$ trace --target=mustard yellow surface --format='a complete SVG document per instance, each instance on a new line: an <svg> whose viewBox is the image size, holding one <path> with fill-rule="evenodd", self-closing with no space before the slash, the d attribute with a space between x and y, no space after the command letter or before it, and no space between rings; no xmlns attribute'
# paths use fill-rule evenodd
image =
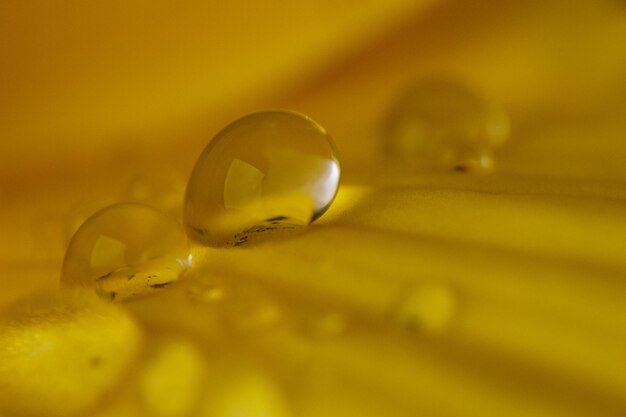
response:
<svg viewBox="0 0 626 417"><path fill-rule="evenodd" d="M110 1L7 1L0 3L0 321L0 416L620 416L626 415L626 2L620 1L362 1ZM180 281L148 297L115 305L84 294L57 294L65 245L82 220L103 205L125 200L145 201L178 218L185 181L199 153L222 126L243 114L262 108L289 108L311 116L332 134L342 159L343 181L337 200L320 220L300 235L239 249L193 248L193 267ZM427 173L387 161L381 124L392 103L414 80L434 74L462 79L509 110L512 136L496 153L494 173L480 176Z"/></svg>

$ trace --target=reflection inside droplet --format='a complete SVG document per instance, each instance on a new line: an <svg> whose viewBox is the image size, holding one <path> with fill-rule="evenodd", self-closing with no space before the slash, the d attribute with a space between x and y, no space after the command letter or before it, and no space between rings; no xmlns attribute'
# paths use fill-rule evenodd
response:
<svg viewBox="0 0 626 417"><path fill-rule="evenodd" d="M321 127L307 117L289 111L265 111L251 114L233 122L216 135L198 159L188 184L185 200L184 217L187 234L200 243L212 246L239 246L276 236L290 234L304 227L322 215L334 199L340 181L340 168L330 137Z"/></svg>
<svg viewBox="0 0 626 417"><path fill-rule="evenodd" d="M86 286L94 288L99 295L112 300L128 298L168 286L179 278L191 264L191 254L182 226L177 222L154 209L141 204L126 203L110 206L98 212L88 219L77 231L67 249L62 272L61 283L66 286Z"/></svg>

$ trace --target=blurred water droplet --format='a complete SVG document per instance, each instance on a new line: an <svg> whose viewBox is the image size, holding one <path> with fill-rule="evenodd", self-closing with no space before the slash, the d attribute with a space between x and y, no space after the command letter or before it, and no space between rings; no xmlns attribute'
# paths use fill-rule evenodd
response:
<svg viewBox="0 0 626 417"><path fill-rule="evenodd" d="M182 218L182 206L183 202L185 185L186 181L183 175L174 169L167 167L162 167L158 168L153 168L148 172L144 172L135 176L129 181L128 186L124 194L125 198L129 201L147 204L157 208L173 216L177 219Z"/></svg>
<svg viewBox="0 0 626 417"><path fill-rule="evenodd" d="M224 296L224 290L220 288L211 288L213 289L209 289L202 293L202 298L205 300L213 302L216 301L222 300Z"/></svg>
<svg viewBox="0 0 626 417"><path fill-rule="evenodd" d="M434 333L445 330L453 320L457 312L457 298L453 292L447 287L437 284L427 284L425 283L414 287L402 293L397 301L392 307L392 315L394 320L401 326L407 329Z"/></svg>
<svg viewBox="0 0 626 417"><path fill-rule="evenodd" d="M266 330L274 327L281 323L283 316L282 310L273 298L266 292L259 288L240 283L230 289L229 298L228 302L224 304L226 319L232 329L237 331L248 332L254 332Z"/></svg>
<svg viewBox="0 0 626 417"><path fill-rule="evenodd" d="M190 415L199 406L206 376L206 365L203 353L193 344L183 339L163 341L158 347L142 370L140 377L140 391L144 406L151 415L157 417L174 417Z"/></svg>
<svg viewBox="0 0 626 417"><path fill-rule="evenodd" d="M210 417L288 417L292 415L282 389L274 380L264 373L252 370L232 372L220 381L219 385L207 397L203 416Z"/></svg>
<svg viewBox="0 0 626 417"><path fill-rule="evenodd" d="M207 272L195 274L187 283L187 292L190 299L203 303L216 305L228 298L230 291L229 281L221 276Z"/></svg>
<svg viewBox="0 0 626 417"><path fill-rule="evenodd" d="M487 172L493 168L493 151L507 140L509 132L509 120L507 114L498 104L483 97L465 85L454 80L438 79L430 79L416 83L394 104L386 120L384 134L385 144L389 157L396 161L402 161L415 167L430 170L453 170L459 172Z"/></svg>

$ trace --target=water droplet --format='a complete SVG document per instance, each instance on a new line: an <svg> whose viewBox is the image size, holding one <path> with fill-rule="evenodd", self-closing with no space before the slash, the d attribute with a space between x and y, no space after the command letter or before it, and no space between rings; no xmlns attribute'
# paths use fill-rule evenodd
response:
<svg viewBox="0 0 626 417"><path fill-rule="evenodd" d="M422 284L405 291L403 291L397 302L392 308L392 315L394 320L403 327L412 330L436 333L443 330L449 326L457 311L457 300L455 294L447 287L437 284Z"/></svg>
<svg viewBox="0 0 626 417"><path fill-rule="evenodd" d="M129 183L125 195L128 201L143 203L157 208L179 219L182 213L182 205L185 183L184 177L176 170L166 167L161 167L135 176Z"/></svg>
<svg viewBox="0 0 626 417"><path fill-rule="evenodd" d="M453 170L459 172L473 171L484 172L493 169L493 150L508 139L509 121L507 114L498 104L488 100L461 83L450 80L424 80L411 87L393 106L386 121L385 130L385 142L388 153L393 160L403 160L413 166L436 170Z"/></svg>
<svg viewBox="0 0 626 417"><path fill-rule="evenodd" d="M333 201L339 185L340 173L339 163L331 139L324 129L305 116L289 111L262 111L245 116L233 122L216 135L202 153L195 166L187 187L184 209L184 220L187 232L194 240L208 246L239 246L278 235L290 234L307 225L322 215Z"/></svg>
<svg viewBox="0 0 626 417"><path fill-rule="evenodd" d="M103 198L96 195L92 195L74 203L65 214L64 219L64 226L63 230L64 246L66 246L79 228L86 220L101 209L113 203L112 199Z"/></svg>
<svg viewBox="0 0 626 417"><path fill-rule="evenodd" d="M190 250L182 226L177 222L151 207L133 203L125 203L110 206L101 210L88 219L76 232L67 249L63 265L61 281L62 285L71 286L92 286L101 297L113 300L123 299L147 293L167 286L178 279L191 264Z"/></svg>
<svg viewBox="0 0 626 417"><path fill-rule="evenodd" d="M21 300L12 307L0 314L0 387L0 414L61 417L75 415L97 404L105 393L118 384L129 367L133 364L140 346L141 336L139 328L132 318L117 306L100 301L92 292L76 291L59 292L55 291Z"/></svg>
<svg viewBox="0 0 626 417"><path fill-rule="evenodd" d="M186 282L186 291L190 299L202 303L210 304L216 306L229 299L231 284L232 286L232 281L218 274L207 272L199 272L191 279Z"/></svg>
<svg viewBox="0 0 626 417"><path fill-rule="evenodd" d="M233 302L233 306L226 311L227 316L227 320L230 324L231 328L236 331L240 331L245 333L261 331L273 328L281 322L282 312L278 306L269 300L246 300L238 299Z"/></svg>
<svg viewBox="0 0 626 417"><path fill-rule="evenodd" d="M210 302L214 302L222 300L224 296L224 290L221 288L210 288L212 289L208 289L201 294L203 300Z"/></svg>
<svg viewBox="0 0 626 417"><path fill-rule="evenodd" d="M220 383L207 396L203 416L220 417L246 416L255 417L287 417L292 415L291 411L284 393L280 386L268 374L249 369L244 371L231 371L220 380Z"/></svg>
<svg viewBox="0 0 626 417"><path fill-rule="evenodd" d="M189 415L199 406L202 388L204 384L206 375L206 366L205 359L201 351L188 341L181 339L166 341L160 345L150 359L140 376L141 395L145 407L149 412L151 416L160 417L173 417Z"/></svg>

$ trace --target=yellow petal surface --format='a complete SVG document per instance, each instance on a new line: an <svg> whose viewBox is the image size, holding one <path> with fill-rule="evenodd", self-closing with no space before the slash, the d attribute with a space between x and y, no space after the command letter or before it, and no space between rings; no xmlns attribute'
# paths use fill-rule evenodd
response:
<svg viewBox="0 0 626 417"><path fill-rule="evenodd" d="M398 0L386 2L240 1L217 3L196 1L10 2L0 4L0 279L0 416L222 416L226 417L355 416L624 416L626 411L626 52L626 4L616 0L581 2ZM115 303L58 291L62 259L71 235L86 218L107 204L130 200L152 205L180 221L184 186L199 153L226 123L259 108L288 108L311 116L331 134L341 156L342 182L337 198L325 215L301 233L235 248L192 247L192 267L180 280L145 297ZM432 172L387 156L385 121L393 104L415 81L432 76L461 80L507 110L511 124L510 139L494 151L495 171L485 174Z"/></svg>

